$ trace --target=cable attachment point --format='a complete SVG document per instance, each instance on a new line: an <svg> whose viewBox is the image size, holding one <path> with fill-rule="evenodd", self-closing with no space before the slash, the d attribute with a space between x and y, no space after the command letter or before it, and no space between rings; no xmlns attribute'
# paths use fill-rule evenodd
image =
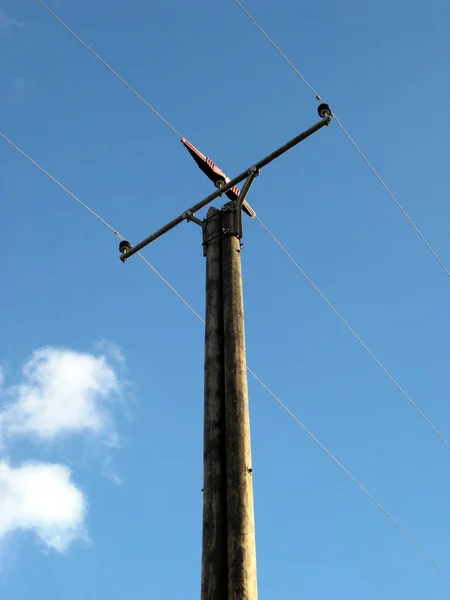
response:
<svg viewBox="0 0 450 600"><path fill-rule="evenodd" d="M125 262L126 258L126 254L132 249L132 246L129 241L125 240L122 240L119 244L119 252L121 253L121 257L120 258L122 262Z"/></svg>
<svg viewBox="0 0 450 600"><path fill-rule="evenodd" d="M332 112L328 104L324 103L322 103L318 106L317 110L319 115L322 119L327 118L331 118L332 116Z"/></svg>

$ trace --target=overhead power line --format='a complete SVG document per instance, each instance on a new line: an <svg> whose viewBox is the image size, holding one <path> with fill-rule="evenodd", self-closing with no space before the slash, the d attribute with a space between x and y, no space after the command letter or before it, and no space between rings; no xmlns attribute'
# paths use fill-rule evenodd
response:
<svg viewBox="0 0 450 600"><path fill-rule="evenodd" d="M445 273L450 277L450 272L413 221L382 178L378 172L373 166L361 149L334 113L333 115L335 120L348 139L357 151L361 157L370 169L402 213L405 218L409 223L439 264Z"/></svg>
<svg viewBox="0 0 450 600"><path fill-rule="evenodd" d="M375 498L344 466L318 439L301 421L250 368L247 368L248 373L261 385L278 404L303 430L333 461L383 513L401 532L446 578L450 580L450 574L445 571L434 559L392 516ZM93 210L33 159L5 135L0 131L0 136L17 151L40 171L44 174L111 231L117 237L123 240L123 236L110 224ZM140 257L144 262L177 297L204 326L205 320L198 313L176 290L142 254L138 253Z"/></svg>
<svg viewBox="0 0 450 600"><path fill-rule="evenodd" d="M125 240L124 236L117 231L111 225L73 193L55 178L46 170L0 131L0 137L2 138L40 171L45 175L92 215L112 232L113 232L115 236L121 240ZM182 297L148 260L140 253L138 253L139 256L144 263L152 269L152 270L161 280L185 305L196 317L202 320L198 314Z"/></svg>
<svg viewBox="0 0 450 600"><path fill-rule="evenodd" d="M378 172L343 125L333 111L333 117L342 131L354 147L375 176L411 226L443 270L450 278L450 271L435 251L391 190ZM233 0L236 4L269 42L276 51L310 90L320 102L323 102L322 98L309 82L302 74L261 26L239 0Z"/></svg>
<svg viewBox="0 0 450 600"><path fill-rule="evenodd" d="M287 63L303 82L311 91L315 96L318 101L322 103L323 101L319 94L283 52L280 48L265 31L253 17L238 0L234 0L239 7L257 28L260 32L267 40L277 52Z"/></svg>
<svg viewBox="0 0 450 600"><path fill-rule="evenodd" d="M124 85L148 108L168 127L176 134L180 137L182 137L180 132L170 123L151 105L104 60L87 44L64 22L45 4L40 0L36 1L79 42L96 58Z"/></svg>
<svg viewBox="0 0 450 600"><path fill-rule="evenodd" d="M450 580L449 574L443 569L435 561L410 535L374 497L346 468L320 441L300 420L275 394L259 377L248 368L248 371L254 378L272 397L279 405L303 430L332 460L385 515L432 563Z"/></svg>
<svg viewBox="0 0 450 600"><path fill-rule="evenodd" d="M342 316L320 290L312 281L269 229L263 223L260 219L256 219L264 229L318 293L357 340L422 418L446 446L450 450L450 445L437 429L420 409L381 362L361 339ZM37 0L60 24L114 75L122 83L171 129L175 133L181 137L178 131L158 112L113 69L93 50L64 22L40 0ZM293 64L244 7L236 0L234 0L248 17L295 72L310 89L315 95L318 100L322 102L322 99L316 91L296 68ZM415 227L414 223L409 218L409 217L373 168L361 151L360 153L391 195L411 224ZM346 131L338 119L333 115L335 119L357 149L360 150L353 140ZM425 239L423 237L424 242L428 245Z"/></svg>
<svg viewBox="0 0 450 600"><path fill-rule="evenodd" d="M261 220L258 216L256 218L267 233L311 286L325 302L353 336L380 368L406 399L425 422L447 447L450 450L450 445L416 404L383 364L375 355L335 307L322 292L272 232Z"/></svg>
<svg viewBox="0 0 450 600"><path fill-rule="evenodd" d="M77 202L89 212L97 219L107 227L118 237L122 240L122 236L108 223L99 215L88 206L62 184L57 180L47 171L37 163L19 147L1 132L0 131L0 136L9 144L31 163L36 167L44 174L55 183L68 194Z"/></svg>

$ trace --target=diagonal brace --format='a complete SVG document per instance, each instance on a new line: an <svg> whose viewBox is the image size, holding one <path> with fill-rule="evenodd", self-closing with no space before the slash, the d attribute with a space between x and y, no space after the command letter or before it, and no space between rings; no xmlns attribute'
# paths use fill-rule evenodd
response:
<svg viewBox="0 0 450 600"><path fill-rule="evenodd" d="M241 192L236 201L236 220L237 236L240 240L243 234L242 227L242 209L243 203L249 191L254 180L259 174L259 169L253 167L248 170L248 176L241 191Z"/></svg>

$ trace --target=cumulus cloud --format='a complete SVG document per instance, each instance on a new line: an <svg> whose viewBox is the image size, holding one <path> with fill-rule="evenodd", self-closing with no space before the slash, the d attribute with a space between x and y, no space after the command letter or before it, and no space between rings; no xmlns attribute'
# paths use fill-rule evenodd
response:
<svg viewBox="0 0 450 600"><path fill-rule="evenodd" d="M22 380L18 385L0 390L0 394L7 403L0 412L0 431L5 439L17 436L28 435L44 441L52 441L58 437L81 433L91 433L113 446L118 444L118 439L111 410L122 394L123 383L105 355L97 356L65 349L47 347L35 351L22 370Z"/></svg>
<svg viewBox="0 0 450 600"><path fill-rule="evenodd" d="M84 353L62 348L45 347L35 351L23 366L16 386L4 383L4 370L0 365L0 451L9 449L9 442L23 439L50 442L62 437L86 434L111 446L118 446L118 439L113 414L117 405L123 408L123 394L126 384L122 377L126 361L117 347L105 342L97 346L95 353ZM85 495L73 482L70 469L62 464L32 461L13 466L8 458L0 456L0 552L11 535L20 531L32 531L44 547L59 552L65 552L76 539L88 539L86 524L87 502ZM108 449L105 456L102 449L102 474L120 485L121 479L114 471Z"/></svg>
<svg viewBox="0 0 450 600"><path fill-rule="evenodd" d="M87 509L87 503L83 493L72 483L70 470L63 465L34 462L25 463L17 467L12 466L4 459L0 464L0 540L17 531L32 531L43 545L58 552L65 552L73 541L80 539L87 539L85 520Z"/></svg>

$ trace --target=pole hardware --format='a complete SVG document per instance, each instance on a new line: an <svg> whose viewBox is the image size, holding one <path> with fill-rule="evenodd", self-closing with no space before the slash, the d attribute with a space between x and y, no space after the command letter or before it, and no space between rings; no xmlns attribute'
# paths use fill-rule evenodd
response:
<svg viewBox="0 0 450 600"><path fill-rule="evenodd" d="M120 260L124 262L148 245L178 225L185 220L193 220L192 217L197 212L224 194L243 181L250 178L249 172L253 170L258 171L272 162L277 158L312 135L319 130L331 123L332 115L330 107L326 104L321 104L318 108L319 115L322 119L268 155L215 191L183 212L177 217L137 244L133 246L128 242L125 244L121 242L119 246L120 256ZM249 182L250 186L256 174ZM239 230L242 236L241 228Z"/></svg>

